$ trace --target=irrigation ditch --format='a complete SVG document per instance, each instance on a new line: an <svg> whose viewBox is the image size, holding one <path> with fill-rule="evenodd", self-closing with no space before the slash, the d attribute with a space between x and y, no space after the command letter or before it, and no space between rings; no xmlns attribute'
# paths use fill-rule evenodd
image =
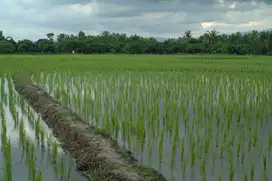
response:
<svg viewBox="0 0 272 181"><path fill-rule="evenodd" d="M79 172L85 177L90 180L97 181L166 181L166 179L157 171L151 168L148 168L142 165L133 157L131 152L120 147L115 140L114 140L106 133L100 131L85 121L67 107L63 106L60 102L53 99L48 93L38 86L33 83L29 74L24 73L20 73L13 76L13 83L18 94L23 97L26 102L39 114L41 115L43 120L53 132L54 136L58 139L61 144L60 146L74 158L78 172Z"/></svg>

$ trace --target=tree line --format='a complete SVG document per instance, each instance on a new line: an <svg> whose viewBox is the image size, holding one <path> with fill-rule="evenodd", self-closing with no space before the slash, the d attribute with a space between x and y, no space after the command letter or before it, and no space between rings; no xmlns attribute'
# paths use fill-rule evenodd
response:
<svg viewBox="0 0 272 181"><path fill-rule="evenodd" d="M20 40L16 42L12 37L5 37L2 31L0 31L0 53L5 54L19 53L22 54L39 53L43 54L72 53L72 52L85 54L96 53L113 53L136 54L176 54L185 53L194 54L201 53L210 54L214 53L223 54L248 55L272 55L272 30L262 31L258 31L254 30L247 33L238 32L230 34L222 34L215 30L208 31L197 38L193 37L191 31L187 30L182 37L174 39L170 38L163 41L159 41L152 37L147 38L136 35L129 36L125 34L111 33L108 31L104 31L99 35L86 35L82 30L76 35L61 34L57 35L53 33L46 34L46 38L40 39L34 42L27 39Z"/></svg>

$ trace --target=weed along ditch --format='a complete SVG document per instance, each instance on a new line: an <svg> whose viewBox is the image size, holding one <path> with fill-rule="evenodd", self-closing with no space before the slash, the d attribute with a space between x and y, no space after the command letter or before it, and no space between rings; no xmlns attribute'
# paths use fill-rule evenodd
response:
<svg viewBox="0 0 272 181"><path fill-rule="evenodd" d="M59 102L55 100L46 92L38 86L32 83L31 79L25 74L20 74L13 77L15 89L28 103L36 112L40 114L45 122L52 131L54 136L59 140L64 151L68 151L75 160L78 171L82 173L87 178L91 180L128 181L167 181L163 176L153 169L144 167L138 164L135 158L130 154L132 153L118 146L117 142L112 139L109 135L98 130L84 121L75 113L68 108L64 106Z"/></svg>

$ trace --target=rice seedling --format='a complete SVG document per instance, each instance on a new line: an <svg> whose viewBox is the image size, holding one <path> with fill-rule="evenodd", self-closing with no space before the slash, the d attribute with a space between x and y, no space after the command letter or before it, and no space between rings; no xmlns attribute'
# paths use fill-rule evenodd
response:
<svg viewBox="0 0 272 181"><path fill-rule="evenodd" d="M206 72L201 68L190 71L176 71L167 69L147 71L133 69L129 70L121 70L117 68L83 71L79 73L69 71L33 72L33 82L48 92L53 98L74 111L90 124L98 128L99 132L104 135L109 135L116 140L119 145L131 151L133 156L146 166L160 171L169 180L241 180L267 180L272 179L267 171L271 169L269 162L271 158L272 140L271 113L272 101L271 102L272 87L271 83L272 77L267 74L254 74L248 69L246 74L238 71L235 63L233 67L225 70L216 63L212 64L215 70L223 70L219 72ZM18 132L18 145L21 158L31 173L25 177L31 179L44 180L43 169L43 162L50 160L53 178L71 179L76 173L68 170L74 167L73 163L67 165L64 157L70 157L61 150L59 143L45 124L43 119L15 92L10 72L1 72L1 129L2 147L8 151L2 151L3 158L10 159L8 155L13 148L11 137L3 131L9 132L9 124L12 123L12 128ZM11 167L10 173L5 173L7 178L13 175L12 160L6 167ZM48 158L41 162L43 156ZM229 71L236 69L235 73ZM41 149L39 153L35 150Z"/></svg>
<svg viewBox="0 0 272 181"><path fill-rule="evenodd" d="M182 73L164 73L164 77L160 76L160 73L125 72L121 73L109 72L92 72L79 77L71 78L75 85L70 87L70 98L66 98L62 95L59 95L61 100L68 99L71 101L68 105L78 105L70 108L79 113L91 104L92 106L90 113L82 113L87 117L93 117L92 113L97 112L104 112L105 106L108 111L100 121L94 121L89 123L114 133L113 137L118 138L113 130L118 130L122 138L119 142L129 149L130 147L137 158L141 159L144 153L150 155L150 151L144 150L142 145L147 139L142 139L147 135L150 139L149 135L158 135L157 138L153 137L153 141L157 141L157 151L158 155L157 159L161 162L167 158L163 150L167 150L171 153L168 161L171 166L179 164L186 170L187 163L182 164L176 163L177 144L179 145L181 157L189 156L190 160L189 171L194 169L195 164L201 163L202 174L211 168L204 168L203 158L211 159L214 165L214 172L218 171L221 167L214 160L219 159L224 160L227 152L233 153L229 161L230 165L229 180L234 178L236 166L233 160L237 158L243 166L245 158L249 155L253 153L254 149L258 144L263 145L258 140L263 123L253 119L251 113L234 111L248 108L240 103L249 100L249 109L253 109L257 112L251 99L243 95L248 93L239 91L242 87L245 91L250 85L240 84L244 80L252 81L250 86L258 86L257 81L254 77L250 79L246 76L237 79L228 75L223 75L219 78L209 77L210 81L205 87L195 83L198 78L196 74L190 78L190 82L187 80L189 75ZM78 94L82 88L79 87L77 81L88 85L88 82L94 82L92 89L94 89L96 101L91 102L92 99L86 93L84 98L80 98ZM55 97L64 87L66 92L69 92L66 85L67 80L65 77L69 77L70 73L65 73L65 76L60 76L55 80L59 81L56 88L52 88L52 93ZM218 152L213 148L212 157L207 156L213 145L212 142L219 146ZM158 82L163 80L165 84L157 84L150 86L149 82ZM264 92L249 92L256 97ZM206 134L201 134L201 126L203 123ZM248 129L241 130L241 124L246 125ZM143 83L138 87L133 86L139 81ZM131 146L136 138L136 148ZM214 114L205 114L209 111L213 110ZM179 89L184 95L181 100ZM181 118L178 109L182 107ZM138 97L138 92L141 92L142 97ZM48 75L49 79L53 79L53 76ZM107 101L110 103L100 106ZM233 119L233 115L236 115L236 120ZM231 106L233 100L235 106ZM207 175L207 179L211 179L209 175ZM44 86L46 82L39 85ZM205 97L204 93L210 95ZM215 157L218 153L220 157ZM172 80L166 78L172 77ZM180 136L184 133L186 136ZM144 81L142 77L146 77ZM123 85L119 84L123 81ZM199 90L194 92L191 90ZM214 97L211 95L219 95ZM154 114L157 110L158 114ZM115 114L119 111L119 115ZM184 132L180 131L184 128ZM172 119L175 117L179 119Z"/></svg>
<svg viewBox="0 0 272 181"><path fill-rule="evenodd" d="M11 80L11 75L8 73L0 72L1 89L1 100L5 99L4 102L0 102L1 111L1 148L3 161L3 169L2 174L3 180L7 181L18 180L16 176L17 168L24 169L25 166L29 171L21 174L19 178L24 180L42 181L45 173L43 173L46 169L48 167L46 162L37 162L38 157L39 153L36 148L43 148L44 152L45 143L49 141L45 139L47 133L51 134L48 130L48 128L41 127L41 121L38 115L28 106L24 102L24 100L19 97L14 90L13 84ZM19 151L19 155L13 153L18 152ZM48 178L53 180L51 177L47 177ZM18 137L18 143L16 142ZM81 176L78 175L80 179ZM44 158L44 155L41 157ZM13 167L16 166L16 169Z"/></svg>

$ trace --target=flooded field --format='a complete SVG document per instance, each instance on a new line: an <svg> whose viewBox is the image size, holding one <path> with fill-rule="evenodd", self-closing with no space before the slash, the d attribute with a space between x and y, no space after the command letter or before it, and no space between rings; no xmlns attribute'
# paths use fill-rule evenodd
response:
<svg viewBox="0 0 272 181"><path fill-rule="evenodd" d="M272 108L272 77L260 74L218 73L175 71L166 70L156 71L119 70L111 69L100 69L78 73L68 71L34 72L32 79L38 85L46 90L54 98L70 108L84 119L104 132L109 133L119 144L132 152L133 156L146 166L156 169L168 180L179 181L225 181L272 180L271 172L272 136L271 112ZM0 76L1 100L1 141L2 153L0 160L3 168L0 173L4 181L19 180L65 180L80 181L85 179L75 170L73 159L60 148L58 142L41 118L19 96L13 87L10 72L2 72Z"/></svg>
<svg viewBox="0 0 272 181"><path fill-rule="evenodd" d="M76 172L72 158L68 155L59 147L59 143L48 128L41 119L15 92L11 78L8 74L2 74L0 79L1 85L1 99L0 103L1 109L1 147L0 164L2 165L1 174L2 180L7 181L15 181L28 180L32 181L47 180L66 180L77 181L86 180Z"/></svg>

